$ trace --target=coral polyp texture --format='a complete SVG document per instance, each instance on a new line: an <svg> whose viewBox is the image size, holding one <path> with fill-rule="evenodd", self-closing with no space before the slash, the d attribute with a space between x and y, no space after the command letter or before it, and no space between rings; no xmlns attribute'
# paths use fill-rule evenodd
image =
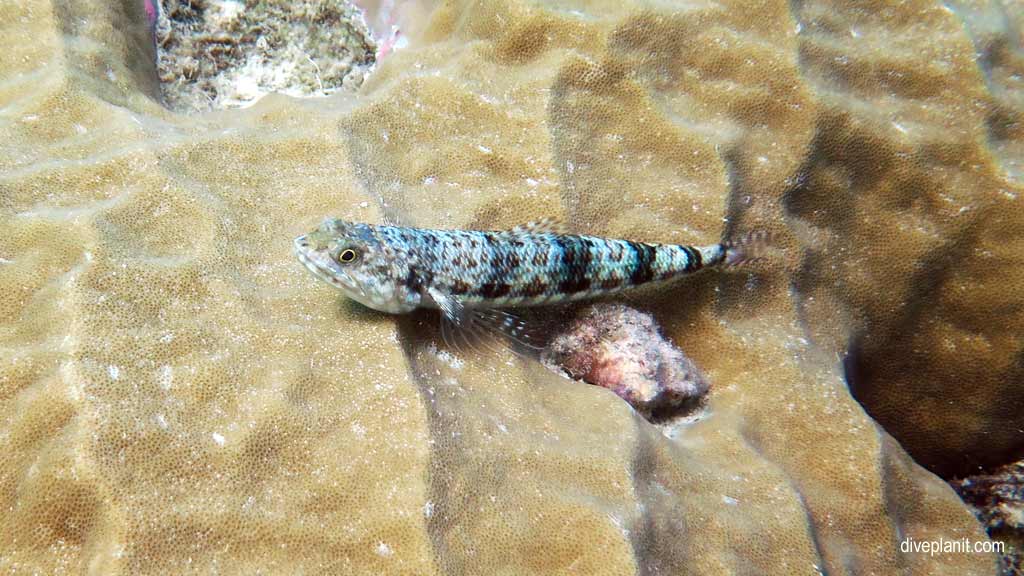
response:
<svg viewBox="0 0 1024 576"><path fill-rule="evenodd" d="M658 326L650 315L622 305L599 305L588 308L561 333L555 336L545 351L543 362L552 370L563 372L570 377L609 389L648 418L665 419L694 409L708 390L708 383L692 360L660 334Z"/></svg>
<svg viewBox="0 0 1024 576"><path fill-rule="evenodd" d="M944 474L1019 460L1022 444L1022 247L1020 13L987 4L801 1L642 3L631 0L545 5L519 0L441 2L414 26L398 23L408 44L381 61L357 91L309 100L270 93L249 108L185 115L164 108L144 2L0 2L0 467L0 573L257 574L993 574L999 562L993 554L917 553L900 548L903 540L985 540L986 532L951 487L918 462ZM501 229L553 215L580 232L652 242L708 244L758 229L772 233L780 255L754 268L700 276L624 298L650 313L711 383L703 417L667 437L609 391L566 379L504 350L452 351L440 344L436 315L387 316L360 309L308 274L291 254L291 241L327 216L380 224L387 216L415 226Z"/></svg>

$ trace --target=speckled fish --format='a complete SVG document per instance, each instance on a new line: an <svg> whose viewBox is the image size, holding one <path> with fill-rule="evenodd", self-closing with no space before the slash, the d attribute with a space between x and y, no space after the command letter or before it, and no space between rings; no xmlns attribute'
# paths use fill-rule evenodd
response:
<svg viewBox="0 0 1024 576"><path fill-rule="evenodd" d="M558 222L547 220L504 231L439 230L357 223L328 218L315 230L294 240L296 257L319 278L340 289L347 296L371 308L388 313L406 313L420 307L439 308L450 325L476 334L482 329L495 330L520 343L526 343L524 322L502 308L549 305L611 294L654 282L666 282L708 267L736 264L748 258L753 241L696 246L644 243L627 240L560 233Z"/></svg>

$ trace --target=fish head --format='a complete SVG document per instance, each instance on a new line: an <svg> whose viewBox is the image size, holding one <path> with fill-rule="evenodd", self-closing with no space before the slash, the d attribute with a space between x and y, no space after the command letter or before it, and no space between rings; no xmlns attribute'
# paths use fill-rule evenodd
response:
<svg viewBox="0 0 1024 576"><path fill-rule="evenodd" d="M409 265L403 251L389 242L376 226L337 219L326 219L317 229L294 240L294 250L297 257L315 276L340 290L348 297L366 306L383 312L400 313L408 312L417 307L420 300L420 293L409 286Z"/></svg>

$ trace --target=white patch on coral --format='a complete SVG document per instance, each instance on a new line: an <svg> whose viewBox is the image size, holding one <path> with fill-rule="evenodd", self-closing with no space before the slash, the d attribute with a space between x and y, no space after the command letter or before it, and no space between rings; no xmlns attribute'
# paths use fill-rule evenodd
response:
<svg viewBox="0 0 1024 576"><path fill-rule="evenodd" d="M455 370L460 370L463 368L464 364L463 360L445 350L438 349L435 344L431 343L426 348L428 352L436 356L438 359L451 368Z"/></svg>
<svg viewBox="0 0 1024 576"><path fill-rule="evenodd" d="M630 530L626 527L622 519L617 515L609 512L608 516L609 520L619 529L623 536L623 537L628 538L630 534Z"/></svg>
<svg viewBox="0 0 1024 576"><path fill-rule="evenodd" d="M107 370L109 377L113 380L118 380L120 374L120 370L118 366L114 365L110 365Z"/></svg>
<svg viewBox="0 0 1024 576"><path fill-rule="evenodd" d="M215 432L211 434L213 439L219 446L224 446L226 442L225 437L219 433Z"/></svg>
<svg viewBox="0 0 1024 576"><path fill-rule="evenodd" d="M383 557L388 557L392 555L393 551L389 545L383 542L379 542L375 550L377 554Z"/></svg>
<svg viewBox="0 0 1024 576"><path fill-rule="evenodd" d="M173 368L169 365L164 365L161 369L158 378L158 382L161 388L165 390L169 390L173 382Z"/></svg>
<svg viewBox="0 0 1024 576"><path fill-rule="evenodd" d="M245 7L243 3L236 0L226 0L220 3L214 2L211 3L212 12L214 20L219 26L223 26L237 20L239 16Z"/></svg>
<svg viewBox="0 0 1024 576"><path fill-rule="evenodd" d="M64 382L69 398L76 401L81 399L84 393L83 384L76 374L74 368L74 362L66 361L61 363L59 370L60 370L61 377Z"/></svg>

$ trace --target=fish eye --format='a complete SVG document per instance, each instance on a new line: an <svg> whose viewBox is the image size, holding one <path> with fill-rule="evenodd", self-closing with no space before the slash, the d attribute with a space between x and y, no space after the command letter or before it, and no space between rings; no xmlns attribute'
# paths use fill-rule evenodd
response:
<svg viewBox="0 0 1024 576"><path fill-rule="evenodd" d="M353 248L348 248L343 250L338 254L337 259L341 263L346 264L354 262L358 258L358 254Z"/></svg>

